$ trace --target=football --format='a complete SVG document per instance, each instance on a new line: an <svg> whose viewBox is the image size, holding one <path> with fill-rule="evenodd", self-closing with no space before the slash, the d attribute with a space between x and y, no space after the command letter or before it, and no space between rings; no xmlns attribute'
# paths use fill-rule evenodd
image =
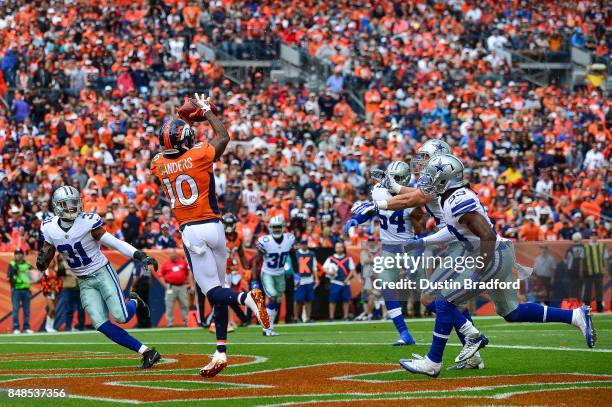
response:
<svg viewBox="0 0 612 407"><path fill-rule="evenodd" d="M177 110L179 117L191 125L194 123L198 122L207 121L204 112L199 108L195 99L193 98L185 97L183 105ZM218 109L214 103L210 102L211 110L214 114L218 114Z"/></svg>

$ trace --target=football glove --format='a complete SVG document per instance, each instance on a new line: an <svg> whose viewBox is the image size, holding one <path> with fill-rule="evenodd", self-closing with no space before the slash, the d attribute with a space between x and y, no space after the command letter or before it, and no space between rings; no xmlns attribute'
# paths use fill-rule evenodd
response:
<svg viewBox="0 0 612 407"><path fill-rule="evenodd" d="M255 289L259 289L260 287L260 285L258 281L256 280L254 280L250 282L250 288L251 290Z"/></svg>
<svg viewBox="0 0 612 407"><path fill-rule="evenodd" d="M353 218L357 218L357 220L359 216L371 216L372 211L374 213L378 211L380 209L375 201L366 201L356 207L352 209Z"/></svg>
<svg viewBox="0 0 612 407"><path fill-rule="evenodd" d="M149 266L153 266L154 269L157 273L159 265L158 264L157 260L153 258L148 256L143 252L139 250L134 253L134 254L133 258L141 263L142 263L143 267L148 270Z"/></svg>
<svg viewBox="0 0 612 407"><path fill-rule="evenodd" d="M359 223L355 218L352 218L347 221L348 222L344 225L343 230L346 233L348 233L351 227L356 227L360 224Z"/></svg>

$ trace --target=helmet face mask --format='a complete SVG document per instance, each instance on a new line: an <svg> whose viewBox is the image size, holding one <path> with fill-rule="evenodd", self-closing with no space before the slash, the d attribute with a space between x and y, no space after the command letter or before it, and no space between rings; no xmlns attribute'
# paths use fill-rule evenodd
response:
<svg viewBox="0 0 612 407"><path fill-rule="evenodd" d="M236 228L237 219L236 218L232 213L227 213L222 217L222 221L224 225L224 230L226 234L230 234L234 232L235 232Z"/></svg>
<svg viewBox="0 0 612 407"><path fill-rule="evenodd" d="M285 224L284 218L281 216L276 216L270 219L269 228L270 234L274 237L272 238L278 239L282 237L284 232Z"/></svg>
<svg viewBox="0 0 612 407"><path fill-rule="evenodd" d="M52 199L54 213L62 219L71 222L75 220L83 211L82 200L80 194L76 188L68 186L64 186L57 189L54 193Z"/></svg>
<svg viewBox="0 0 612 407"><path fill-rule="evenodd" d="M427 194L437 196L442 194L452 188L456 188L464 186L463 173L464 167L460 160L451 155L445 154L431 159L424 168L420 177L417 182L417 187Z"/></svg>

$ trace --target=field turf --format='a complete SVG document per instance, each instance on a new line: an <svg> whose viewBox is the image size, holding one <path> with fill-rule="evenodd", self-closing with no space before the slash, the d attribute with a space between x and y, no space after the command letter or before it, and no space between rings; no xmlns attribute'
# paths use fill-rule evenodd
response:
<svg viewBox="0 0 612 407"><path fill-rule="evenodd" d="M230 367L214 379L203 379L198 374L199 368L208 362L208 355L214 351L214 335L203 329L168 329L134 330L133 334L148 345L156 346L165 358L165 362L148 371L138 371L139 357L112 343L97 332L20 335L0 335L0 406L46 405L67 407L125 405L139 403L158 406L212 405L219 406L282 405L405 405L612 405L612 315L597 315L594 320L599 340L595 349L589 351L576 328L555 324L509 324L497 317L476 318L476 324L490 339L490 344L482 353L486 368L482 370L446 371L461 347L453 333L445 354L445 369L437 380L410 374L399 368L398 360L414 353L426 354L434 322L430 319L407 320L418 345L407 347L389 346L397 337L391 322L317 324L278 326L279 337L263 337L257 327L242 328L229 335ZM7 388L65 388L70 396L66 399L9 399Z"/></svg>

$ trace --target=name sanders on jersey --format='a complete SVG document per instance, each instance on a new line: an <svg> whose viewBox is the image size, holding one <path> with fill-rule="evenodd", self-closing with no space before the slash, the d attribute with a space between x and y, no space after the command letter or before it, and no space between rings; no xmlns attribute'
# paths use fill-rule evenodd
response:
<svg viewBox="0 0 612 407"><path fill-rule="evenodd" d="M398 281L385 281L381 279L373 279L373 288L381 290L387 289L396 290L413 289L428 290L491 290L520 289L520 281L516 280L511 282L494 279L485 282L475 281L469 279L458 281L451 279L443 281L431 281L427 279L411 280L405 278Z"/></svg>
<svg viewBox="0 0 612 407"><path fill-rule="evenodd" d="M165 163L158 165L158 169L161 175L163 176L190 169L193 167L192 160L192 156L187 158L172 162Z"/></svg>

